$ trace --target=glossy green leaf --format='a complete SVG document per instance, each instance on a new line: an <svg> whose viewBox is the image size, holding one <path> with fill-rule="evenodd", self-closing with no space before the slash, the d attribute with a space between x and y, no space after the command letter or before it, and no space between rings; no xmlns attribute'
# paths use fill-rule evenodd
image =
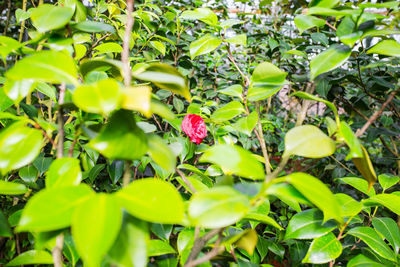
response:
<svg viewBox="0 0 400 267"><path fill-rule="evenodd" d="M285 83L277 85L273 84L253 83L248 92L247 99L250 101L258 101L263 100L275 94L280 90L284 87L283 86L287 84L286 81Z"/></svg>
<svg viewBox="0 0 400 267"><path fill-rule="evenodd" d="M70 158L61 158L54 160L50 166L48 171L46 175L46 188L57 187L68 186L79 185L81 181L82 177L81 169L80 167L80 163L78 159Z"/></svg>
<svg viewBox="0 0 400 267"><path fill-rule="evenodd" d="M250 207L250 202L247 196L244 195L232 188L227 186L216 187L195 193L190 200L188 210L190 219L193 225L208 228L218 228L230 225L238 221L246 215Z"/></svg>
<svg viewBox="0 0 400 267"><path fill-rule="evenodd" d="M82 75L82 76L86 77L90 72L95 71L102 71L106 70L112 73L115 77L119 77L121 76L122 68L122 63L119 61L114 60L105 58L95 58L97 59L88 60L84 62L80 65L80 71Z"/></svg>
<svg viewBox="0 0 400 267"><path fill-rule="evenodd" d="M45 251L33 250L28 250L30 251L23 252L8 263L4 266L18 266L25 265L44 264L53 264L53 260L52 256L49 252Z"/></svg>
<svg viewBox="0 0 400 267"><path fill-rule="evenodd" d="M376 174L374 168L370 159L368 153L365 148L361 145L361 148L363 153L363 157L359 158L355 157L352 158L352 160L358 170L362 175L368 182L369 189L373 187L372 186L377 180Z"/></svg>
<svg viewBox="0 0 400 267"><path fill-rule="evenodd" d="M18 195L26 193L28 189L27 189L25 185L18 183L11 182L7 182L2 180L0 180L0 195Z"/></svg>
<svg viewBox="0 0 400 267"><path fill-rule="evenodd" d="M376 194L375 191L375 190L372 186L369 190L368 182L365 180L361 178L353 177L346 177L342 178L339 178L337 179L351 186L369 196L372 196Z"/></svg>
<svg viewBox="0 0 400 267"><path fill-rule="evenodd" d="M234 128L238 131L247 135L250 136L253 130L256 126L258 119L257 111L256 113L255 111L251 113L247 117L243 117L237 120L232 126Z"/></svg>
<svg viewBox="0 0 400 267"><path fill-rule="evenodd" d="M395 221L393 219L389 218L382 218L374 217L376 218L372 218L372 223L376 231L382 235L389 243L392 247L395 252L397 253L399 252L400 244L400 232L399 227Z"/></svg>
<svg viewBox="0 0 400 267"><path fill-rule="evenodd" d="M1 210L0 211L0 237L11 237L13 236L13 232L12 231L9 223L7 219Z"/></svg>
<svg viewBox="0 0 400 267"><path fill-rule="evenodd" d="M116 80L112 79L106 79L87 85L82 85L76 88L73 94L73 98L74 104L84 111L93 113L97 113L101 114L106 115L118 108L122 97L121 90Z"/></svg>
<svg viewBox="0 0 400 267"><path fill-rule="evenodd" d="M32 165L28 165L20 169L18 173L20 177L24 182L29 183L35 183L39 175L39 172L36 167Z"/></svg>
<svg viewBox="0 0 400 267"><path fill-rule="evenodd" d="M174 254L176 253L175 249L168 244L168 242L160 240L154 239L151 240L150 239L147 245L148 248L147 251L148 256L151 257L163 255L168 254Z"/></svg>
<svg viewBox="0 0 400 267"><path fill-rule="evenodd" d="M311 239L323 236L331 231L337 227L336 222L330 221L323 223L323 216L322 212L316 209L309 209L298 213L293 216L289 222L286 230L285 239Z"/></svg>
<svg viewBox="0 0 400 267"><path fill-rule="evenodd" d="M17 51L22 45L16 40L12 38L5 36L0 36L0 56L5 60L8 55L12 53Z"/></svg>
<svg viewBox="0 0 400 267"><path fill-rule="evenodd" d="M89 267L93 267L100 266L102 259L112 246L118 235L122 222L122 211L113 195L97 194L79 205L74 212L72 222L71 230L77 250L84 262Z"/></svg>
<svg viewBox="0 0 400 267"><path fill-rule="evenodd" d="M318 18L314 16L304 15L298 15L294 18L294 22L299 31L300 35L301 34L305 31L314 27L323 27L325 24L325 20Z"/></svg>
<svg viewBox="0 0 400 267"><path fill-rule="evenodd" d="M341 255L342 251L342 247L341 243L337 240L335 235L333 233L329 233L325 235L317 238L313 240L305 257L302 262L305 263L310 263L319 264L326 263L330 261L335 259Z"/></svg>
<svg viewBox="0 0 400 267"><path fill-rule="evenodd" d="M354 15L358 15L360 12L360 10L344 9L341 10L323 7L315 6L314 7L310 7L307 11L307 15L313 15L332 16L341 16Z"/></svg>
<svg viewBox="0 0 400 267"><path fill-rule="evenodd" d="M351 55L351 50L349 47L342 45L334 45L329 48L312 59L310 63L310 79L313 80L319 75L326 72L330 71L344 64Z"/></svg>
<svg viewBox="0 0 400 267"><path fill-rule="evenodd" d="M284 230L274 219L270 217L265 214L256 213L252 212L249 212L244 218L244 219L254 221L260 222L265 224L270 225L280 230Z"/></svg>
<svg viewBox="0 0 400 267"><path fill-rule="evenodd" d="M71 223L72 215L76 207L80 205L91 196L92 196L93 192L90 187L84 184L78 186L58 187L42 190L36 194L29 200L24 209L17 229L19 232L24 231L51 231L68 227Z"/></svg>
<svg viewBox="0 0 400 267"><path fill-rule="evenodd" d="M64 26L69 22L73 15L75 10L72 8L61 6L56 6L48 4L43 4L32 10L31 14L31 18L33 26L40 32L45 32L50 30L62 28Z"/></svg>
<svg viewBox="0 0 400 267"><path fill-rule="evenodd" d="M151 40L150 45L158 51L163 55L165 55L166 49L165 45L162 43L158 41L152 41Z"/></svg>
<svg viewBox="0 0 400 267"><path fill-rule="evenodd" d="M210 162L220 166L224 173L229 175L234 174L243 177L251 179L263 179L265 175L263 165L255 159L250 152L238 146L234 146L221 144L219 145L215 145L210 148L204 152L200 159L200 162Z"/></svg>
<svg viewBox="0 0 400 267"><path fill-rule="evenodd" d="M173 185L158 179L152 178L147 178L145 179L137 180L117 193L117 196L121 205L131 214L143 220L159 223L167 223L171 224L176 223L182 223L184 218L184 204L180 195Z"/></svg>
<svg viewBox="0 0 400 267"><path fill-rule="evenodd" d="M122 46L116 43L112 42L106 42L108 43L103 43L100 45L95 47L96 53L94 53L94 56L101 54L110 53L121 53L123 49Z"/></svg>
<svg viewBox="0 0 400 267"><path fill-rule="evenodd" d="M212 26L216 25L218 21L218 17L217 16L211 9L207 8L196 8L198 9L184 11L180 16L181 19L188 20L200 20Z"/></svg>
<svg viewBox="0 0 400 267"><path fill-rule="evenodd" d="M217 48L222 42L221 40L213 35L209 34L207 34L195 41L193 41L190 45L190 55L192 60L196 57L202 55L207 54L211 52Z"/></svg>
<svg viewBox="0 0 400 267"><path fill-rule="evenodd" d="M347 233L361 239L364 242L376 253L380 256L384 258L392 261L396 261L396 257L395 254L389 247L382 239L379 235L373 228L367 227L357 227L349 230Z"/></svg>
<svg viewBox="0 0 400 267"><path fill-rule="evenodd" d="M103 128L99 135L98 135L89 142L89 146L98 151L109 159L138 159L146 153L148 148L147 139L144 132L137 126L133 115L130 111L120 110L113 113L107 124Z"/></svg>
<svg viewBox="0 0 400 267"><path fill-rule="evenodd" d="M152 88L149 86L139 85L141 86L134 86L126 88L122 91L122 98L121 107L126 109L138 111L145 115L147 117L151 117L151 92Z"/></svg>
<svg viewBox="0 0 400 267"><path fill-rule="evenodd" d="M400 195L395 194L391 193L393 194L380 194L372 196L370 198L363 200L363 204L365 205L372 206L380 205L384 206L393 212L399 215L400 215Z"/></svg>
<svg viewBox="0 0 400 267"><path fill-rule="evenodd" d="M304 99L311 100L312 100L324 103L325 104L332 110L338 123L339 119L339 117L337 109L333 103L331 102L306 92L299 91L299 92L294 93L291 95L296 96Z"/></svg>
<svg viewBox="0 0 400 267"><path fill-rule="evenodd" d="M266 191L265 190L266 195L271 195L275 196L285 203L290 207L297 212L301 212L301 209L299 203L308 205L312 205L300 192L291 185L286 183L276 183L269 186L268 187Z"/></svg>
<svg viewBox="0 0 400 267"><path fill-rule="evenodd" d="M285 180L295 187L298 191L304 195L307 199L317 207L323 211L324 215L324 222L330 219L334 219L339 222L343 222L341 215L341 210L339 205L336 199L332 193L327 186L318 179L308 174L304 173L293 173L285 177Z"/></svg>
<svg viewBox="0 0 400 267"><path fill-rule="evenodd" d="M76 85L78 83L76 79L77 75L76 66L71 56L63 52L49 50L38 52L31 56L25 57L17 62L17 63L5 73L6 77L14 81L26 79L34 79L34 80L52 83L60 83L64 82L68 84L72 84Z"/></svg>
<svg viewBox="0 0 400 267"><path fill-rule="evenodd" d="M318 128L316 126L308 125L302 125L291 129L286 133L285 140L285 153L293 155L301 156L311 158L320 158L325 157L331 155L335 152L336 148L334 141L330 138Z"/></svg>
<svg viewBox="0 0 400 267"><path fill-rule="evenodd" d="M245 112L245 110L243 106L240 102L236 101L232 101L230 102L224 106L218 109L212 114L211 119L216 122L221 122L229 120Z"/></svg>
<svg viewBox="0 0 400 267"><path fill-rule="evenodd" d="M358 255L354 257L348 262L347 267L385 267L385 265L374 261L367 257L361 254Z"/></svg>
<svg viewBox="0 0 400 267"><path fill-rule="evenodd" d="M93 21L82 21L80 22L72 25L73 28L78 30L80 31L92 33L98 33L109 32L114 33L115 31L114 27L112 25L101 22Z"/></svg>
<svg viewBox="0 0 400 267"><path fill-rule="evenodd" d="M4 91L8 98L14 101L15 104L17 104L24 98L32 91L35 84L34 80L30 79L16 80L7 79L4 86Z"/></svg>
<svg viewBox="0 0 400 267"><path fill-rule="evenodd" d="M139 68L133 72L133 76L139 80L148 81L153 83L160 88L168 90L181 95L185 97L189 101L191 100L187 79L175 68L166 64L158 63L153 64L145 65Z"/></svg>
<svg viewBox="0 0 400 267"><path fill-rule="evenodd" d="M285 82L285 79L287 75L287 73L279 69L279 68L272 64L268 62L265 62L261 63L255 68L251 77L251 81L254 87L260 87L266 84L267 85L279 85Z"/></svg>
<svg viewBox="0 0 400 267"><path fill-rule="evenodd" d="M13 101L7 96L4 90L4 87L1 87L0 90L0 112L2 112L4 111L13 105Z"/></svg>
<svg viewBox="0 0 400 267"><path fill-rule="evenodd" d="M314 6L327 8L331 8L336 6L340 1L338 0L312 0L309 5L310 7Z"/></svg>
<svg viewBox="0 0 400 267"><path fill-rule="evenodd" d="M356 215L361 211L363 207L362 203L358 202L348 195L341 193L335 194L335 196L337 201L341 208L341 215L344 217L351 217Z"/></svg>
<svg viewBox="0 0 400 267"><path fill-rule="evenodd" d="M340 127L340 134L350 149L350 152L346 158L347 160L353 158L361 158L364 156L363 153L360 142L353 132L349 125L345 122L341 120Z"/></svg>
<svg viewBox="0 0 400 267"><path fill-rule="evenodd" d="M16 123L7 128L0 131L0 171L4 174L10 171L10 170L17 169L26 165L33 161L39 153L42 147L43 140L42 133L38 130L23 126Z"/></svg>
<svg viewBox="0 0 400 267"><path fill-rule="evenodd" d="M379 182L382 187L384 191L389 188L393 186L399 182L400 181L400 177L392 175L393 174L382 174L378 176Z"/></svg>
<svg viewBox="0 0 400 267"><path fill-rule="evenodd" d="M247 35L245 34L238 34L240 35L236 35L232 37L225 39L225 41L231 44L236 44L246 46L247 42Z"/></svg>
<svg viewBox="0 0 400 267"><path fill-rule="evenodd" d="M242 86L238 84L234 84L224 89L217 91L220 93L231 96L235 96L240 98L242 99L243 88Z"/></svg>
<svg viewBox="0 0 400 267"><path fill-rule="evenodd" d="M369 54L373 53L378 54L389 56L400 57L400 43L399 43L394 40L383 40L368 50L367 53Z"/></svg>
<svg viewBox="0 0 400 267"><path fill-rule="evenodd" d="M172 151L164 141L164 140L156 135L149 135L148 138L149 146L148 153L153 160L161 167L166 171L170 173L173 173L175 169L176 163L176 157Z"/></svg>
<svg viewBox="0 0 400 267"><path fill-rule="evenodd" d="M117 239L114 243L113 247L109 251L108 255L111 259L112 263L119 267L145 267L147 264L147 245L149 237L148 228L146 223L135 218L131 216L125 216L124 221Z"/></svg>

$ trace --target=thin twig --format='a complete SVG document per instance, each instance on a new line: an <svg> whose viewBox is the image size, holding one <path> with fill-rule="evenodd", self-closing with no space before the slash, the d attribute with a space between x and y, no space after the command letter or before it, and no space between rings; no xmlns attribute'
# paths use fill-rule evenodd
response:
<svg viewBox="0 0 400 267"><path fill-rule="evenodd" d="M195 260L200 253L203 248L207 243L207 242L215 236L223 231L223 228L219 228L221 229L215 229L211 230L203 236L196 239L193 246L188 258L184 266L185 267L186 267L186 265Z"/></svg>
<svg viewBox="0 0 400 267"><path fill-rule="evenodd" d="M188 180L183 172L177 168L176 167L176 171L180 176L184 182L189 188L192 192L192 194L197 192L197 191L189 180Z"/></svg>
<svg viewBox="0 0 400 267"><path fill-rule="evenodd" d="M303 99L302 107L300 112L298 113L297 117L296 126L298 126L302 125L306 117L308 109L310 104L310 100ZM315 88L315 84L312 82L307 84L306 91L307 93L311 94L314 92Z"/></svg>
<svg viewBox="0 0 400 267"><path fill-rule="evenodd" d="M259 136L259 140L262 151L264 157L265 163L265 168L267 176L266 176L267 178L270 173L271 175L271 170L269 158L266 146L264 137L263 132L261 121L261 117L259 101L255 102L255 107L258 115L257 124Z"/></svg>
<svg viewBox="0 0 400 267"><path fill-rule="evenodd" d="M224 250L224 247L221 247L219 246L222 238L221 232L220 231L219 236L212 250L204 256L198 259L196 259L192 261L185 264L185 267L193 267L201 264L210 260L219 254Z"/></svg>
<svg viewBox="0 0 400 267"><path fill-rule="evenodd" d="M129 57L130 51L130 43L131 33L134 21L132 15L134 4L134 0L127 0L126 3L127 4L126 9L127 7L126 13L127 17L125 31L123 42L123 50L121 54L121 60L123 64L123 69L124 85L127 87L131 85L132 73L131 73Z"/></svg>
<svg viewBox="0 0 400 267"><path fill-rule="evenodd" d="M125 168L123 178L123 187L126 187L130 182L131 176L130 161L126 160L128 161L125 161Z"/></svg>
<svg viewBox="0 0 400 267"><path fill-rule="evenodd" d="M110 32L109 34L107 34L101 37L95 41L96 42L92 44L92 45L86 52L79 60L79 62L85 58L90 55L90 54L93 50L94 48L98 46L101 41L112 35Z"/></svg>
<svg viewBox="0 0 400 267"><path fill-rule="evenodd" d="M371 116L361 129L358 130L356 134L357 137L360 137L368 128L382 113L386 107L394 98L396 94L400 91L400 86L399 88L392 92L389 96L387 100L383 103L382 107Z"/></svg>

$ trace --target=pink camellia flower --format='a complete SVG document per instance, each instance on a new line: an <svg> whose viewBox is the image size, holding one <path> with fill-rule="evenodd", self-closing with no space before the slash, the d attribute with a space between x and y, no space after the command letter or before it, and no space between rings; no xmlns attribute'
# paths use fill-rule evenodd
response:
<svg viewBox="0 0 400 267"><path fill-rule="evenodd" d="M193 114L187 114L184 118L181 125L181 129L190 137L191 142L198 144L200 144L202 141L207 135L206 124L205 126L204 120L200 116Z"/></svg>

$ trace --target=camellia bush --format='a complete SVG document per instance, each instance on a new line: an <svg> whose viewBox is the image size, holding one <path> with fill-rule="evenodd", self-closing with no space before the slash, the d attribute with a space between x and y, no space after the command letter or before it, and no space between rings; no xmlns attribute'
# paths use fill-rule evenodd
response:
<svg viewBox="0 0 400 267"><path fill-rule="evenodd" d="M102 266L310 266L320 264L327 266L400 266L400 177L400 42L400 2L340 0L187 1L79 0L0 0L0 174L0 266L40 265L97 267Z"/></svg>

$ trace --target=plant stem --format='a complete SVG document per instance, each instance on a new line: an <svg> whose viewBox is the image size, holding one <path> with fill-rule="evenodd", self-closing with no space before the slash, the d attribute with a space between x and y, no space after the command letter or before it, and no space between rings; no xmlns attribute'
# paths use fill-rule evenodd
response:
<svg viewBox="0 0 400 267"><path fill-rule="evenodd" d="M131 73L129 57L130 51L130 43L131 33L134 21L132 15L134 4L134 0L127 0L126 3L127 4L126 9L127 7L126 13L127 17L125 31L123 42L123 50L121 54L121 58L123 65L123 70L124 84L127 88L131 85L132 73Z"/></svg>
<svg viewBox="0 0 400 267"><path fill-rule="evenodd" d="M256 102L255 103L255 107L258 115L257 124L259 136L259 140L262 151L264 158L265 162L265 166L266 174L267 176L271 174L271 168L268 154L266 146L264 137L263 132L261 121L260 106L258 101Z"/></svg>

